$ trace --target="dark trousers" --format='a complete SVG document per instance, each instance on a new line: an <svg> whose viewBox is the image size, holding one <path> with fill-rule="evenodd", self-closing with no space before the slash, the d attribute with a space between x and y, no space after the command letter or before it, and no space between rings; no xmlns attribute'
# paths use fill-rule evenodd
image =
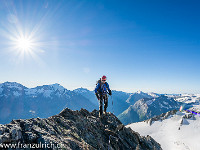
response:
<svg viewBox="0 0 200 150"><path fill-rule="evenodd" d="M101 116L103 112L103 102L104 104L104 111L105 113L108 106L108 98L107 94L100 96L99 105L99 112Z"/></svg>

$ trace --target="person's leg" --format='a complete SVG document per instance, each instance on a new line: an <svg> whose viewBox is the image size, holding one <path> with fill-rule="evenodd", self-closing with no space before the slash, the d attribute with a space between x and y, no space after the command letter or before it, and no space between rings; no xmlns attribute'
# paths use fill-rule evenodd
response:
<svg viewBox="0 0 200 150"><path fill-rule="evenodd" d="M106 111L108 106L108 98L107 93L104 97L104 112L106 115Z"/></svg>
<svg viewBox="0 0 200 150"><path fill-rule="evenodd" d="M103 98L104 97L100 96L99 105L99 117L102 116L103 110Z"/></svg>

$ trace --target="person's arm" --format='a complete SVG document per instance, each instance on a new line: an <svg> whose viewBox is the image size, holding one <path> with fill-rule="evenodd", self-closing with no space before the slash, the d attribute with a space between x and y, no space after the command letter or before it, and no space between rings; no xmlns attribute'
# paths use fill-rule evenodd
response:
<svg viewBox="0 0 200 150"><path fill-rule="evenodd" d="M109 87L109 84L107 82L107 88L109 92L109 93L107 94L112 95L112 92Z"/></svg>
<svg viewBox="0 0 200 150"><path fill-rule="evenodd" d="M99 89L100 84L98 83L96 86L95 90L95 94L96 94L98 89Z"/></svg>
<svg viewBox="0 0 200 150"><path fill-rule="evenodd" d="M98 100L99 100L99 95L97 90L99 89L100 84L98 83L95 89L95 94Z"/></svg>

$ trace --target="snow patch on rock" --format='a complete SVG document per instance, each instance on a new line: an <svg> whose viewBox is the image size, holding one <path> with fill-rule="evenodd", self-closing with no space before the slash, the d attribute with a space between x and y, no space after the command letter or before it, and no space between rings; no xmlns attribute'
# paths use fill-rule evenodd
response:
<svg viewBox="0 0 200 150"><path fill-rule="evenodd" d="M64 92L65 88L59 84L58 83L50 85L55 91L58 90L60 92Z"/></svg>
<svg viewBox="0 0 200 150"><path fill-rule="evenodd" d="M30 89L25 89L25 94L28 95L35 95L37 91L37 89L32 88Z"/></svg>
<svg viewBox="0 0 200 150"><path fill-rule="evenodd" d="M17 97L18 97L22 94L17 91L13 91L13 95Z"/></svg>

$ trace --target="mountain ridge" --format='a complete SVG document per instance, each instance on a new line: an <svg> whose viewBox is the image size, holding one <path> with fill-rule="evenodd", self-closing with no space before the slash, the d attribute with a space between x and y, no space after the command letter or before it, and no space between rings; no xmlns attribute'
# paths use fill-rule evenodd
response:
<svg viewBox="0 0 200 150"><path fill-rule="evenodd" d="M83 96L75 92L66 89L58 84L54 84L48 85L38 86L34 88L28 88L18 83L14 82L7 82L0 84L0 99L1 103L0 108L0 123L7 123L11 121L13 119L26 118L30 118L40 116L38 117L45 118L54 115L60 112L63 108L68 107L74 110L85 108L91 111L92 110L99 107L91 103L90 100Z"/></svg>
<svg viewBox="0 0 200 150"><path fill-rule="evenodd" d="M118 114L118 118L126 125L132 123L146 120L158 115L165 113L170 110L176 109L180 109L179 108L182 103L180 103L176 101L172 98L167 97L167 96L162 95L156 98L145 98L141 99L134 103L134 105L130 105L129 108L119 115Z"/></svg>
<svg viewBox="0 0 200 150"><path fill-rule="evenodd" d="M25 119L12 120L11 123L4 125L0 125L0 148L5 148L4 146L7 144L14 144L21 143L22 145L39 144L45 144L61 146L66 149L117 149L133 149L144 150L142 149L151 150L160 150L162 149L158 143L154 139L149 136L144 137L135 132L129 128L125 127L116 116L111 113L108 114L102 118L98 118L98 111L94 109L91 113L85 109L81 109L80 111L73 111L68 108L66 108L57 115L52 116L48 118L43 119L39 118ZM45 149L61 149L56 147L44 148ZM20 147L20 149L26 149L21 147ZM31 147L25 147L29 149Z"/></svg>

